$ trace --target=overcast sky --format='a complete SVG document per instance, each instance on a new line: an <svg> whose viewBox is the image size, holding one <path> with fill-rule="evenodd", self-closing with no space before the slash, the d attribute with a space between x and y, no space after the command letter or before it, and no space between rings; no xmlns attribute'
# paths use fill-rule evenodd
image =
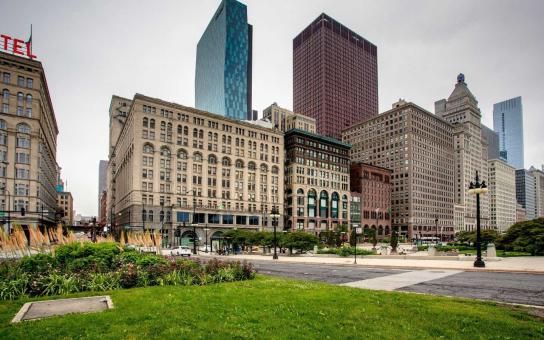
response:
<svg viewBox="0 0 544 340"><path fill-rule="evenodd" d="M253 65L253 106L260 112L273 102L292 109L292 39L323 11L378 46L379 97L380 113L401 97L434 112L434 101L450 96L458 73L463 72L469 87L478 100L485 124L492 128L492 103L518 96L523 96L525 140L525 166L535 165L539 168L544 161L543 132L544 25L542 20L544 1L445 1L431 0L427 1L255 0L246 0L249 22L254 26ZM2 0L1 9L0 33L26 39L33 23L33 51L44 65L60 132L58 138L57 160L62 169L62 176L68 183L67 190L73 193L76 212L85 215L97 215L98 161L107 158L109 102L113 94L132 98L136 92L194 107L194 81L196 44L219 4L219 0L87 1Z"/></svg>

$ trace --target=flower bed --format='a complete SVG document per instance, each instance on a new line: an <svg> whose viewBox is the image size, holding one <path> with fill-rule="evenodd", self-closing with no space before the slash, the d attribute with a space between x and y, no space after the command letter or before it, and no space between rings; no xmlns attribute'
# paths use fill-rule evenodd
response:
<svg viewBox="0 0 544 340"><path fill-rule="evenodd" d="M256 273L251 263L226 262L213 259L205 263L194 260L183 260L160 256L140 253L135 250L124 248L115 243L76 243L59 246L53 254L37 254L17 260L0 262L0 300L8 300L28 296L62 295L83 291L98 291L156 285L202 285L214 283L253 279Z"/></svg>
<svg viewBox="0 0 544 340"><path fill-rule="evenodd" d="M319 254L335 254L344 257L351 256L355 255L355 247L342 247L338 248L326 248L320 249L316 252ZM375 254L371 251L363 248L357 247L357 255L372 255Z"/></svg>

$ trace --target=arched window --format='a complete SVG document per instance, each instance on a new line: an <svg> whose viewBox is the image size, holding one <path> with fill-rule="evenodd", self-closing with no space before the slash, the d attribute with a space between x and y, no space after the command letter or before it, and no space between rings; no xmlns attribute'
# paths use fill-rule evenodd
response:
<svg viewBox="0 0 544 340"><path fill-rule="evenodd" d="M198 129L194 128L193 131L193 138L198 138Z"/></svg>
<svg viewBox="0 0 544 340"><path fill-rule="evenodd" d="M198 152L195 152L194 155L194 161L197 162L202 162L203 158L202 159L202 154Z"/></svg>
<svg viewBox="0 0 544 340"><path fill-rule="evenodd" d="M332 195L331 208L331 217L334 218L338 218L338 210L339 196L337 192L334 192Z"/></svg>
<svg viewBox="0 0 544 340"><path fill-rule="evenodd" d="M21 123L16 126L17 132L21 133L30 134L31 130L30 126L25 123Z"/></svg>
<svg viewBox="0 0 544 340"><path fill-rule="evenodd" d="M172 132L172 123L168 123L167 126L167 132Z"/></svg>
<svg viewBox="0 0 544 340"><path fill-rule="evenodd" d="M171 220L171 213L172 212L168 211L166 213L166 222L170 222Z"/></svg>
<svg viewBox="0 0 544 340"><path fill-rule="evenodd" d="M279 172L279 168L276 166L272 166L272 174L278 174Z"/></svg>
<svg viewBox="0 0 544 340"><path fill-rule="evenodd" d="M328 216L328 193L325 191L321 191L320 196L320 217L323 218L327 218Z"/></svg>
<svg viewBox="0 0 544 340"><path fill-rule="evenodd" d="M187 159L187 152L183 149L179 149L177 153L177 157L180 159Z"/></svg>
<svg viewBox="0 0 544 340"><path fill-rule="evenodd" d="M268 170L268 169L267 165L263 163L262 165L261 163L260 170L262 172L267 172Z"/></svg>
<svg viewBox="0 0 544 340"><path fill-rule="evenodd" d="M250 161L249 163L248 161L248 170L251 171L256 171L256 164L254 162Z"/></svg>
<svg viewBox="0 0 544 340"><path fill-rule="evenodd" d="M187 126L186 125L183 129L184 132L183 133L188 136L189 133L188 132L189 130Z"/></svg>
<svg viewBox="0 0 544 340"><path fill-rule="evenodd" d="M183 132L183 127L180 125L178 125L177 128L177 132L178 134L182 134Z"/></svg>
<svg viewBox="0 0 544 340"><path fill-rule="evenodd" d="M244 164L242 160L238 159L237 161L236 159L235 167L239 169L242 169L244 166Z"/></svg>
<svg viewBox="0 0 544 340"><path fill-rule="evenodd" d="M1 130L5 130L7 129L7 125L5 121L4 120L0 120L0 128Z"/></svg>
<svg viewBox="0 0 544 340"><path fill-rule="evenodd" d="M211 164L215 164L213 165L217 164L217 158L213 155L209 155L208 159L208 163Z"/></svg>
<svg viewBox="0 0 544 340"><path fill-rule="evenodd" d="M229 158L227 157L223 157L222 160L222 165L225 167L229 167L231 166L231 162Z"/></svg>
<svg viewBox="0 0 544 340"><path fill-rule="evenodd" d="M213 141L213 133L212 132L208 132L208 141Z"/></svg>
<svg viewBox="0 0 544 340"><path fill-rule="evenodd" d="M199 133L198 138L203 139L203 130L199 130Z"/></svg>
<svg viewBox="0 0 544 340"><path fill-rule="evenodd" d="M31 94L27 94L26 97L26 104L27 106L31 106L32 104L32 96Z"/></svg>
<svg viewBox="0 0 544 340"><path fill-rule="evenodd" d="M161 156L164 157L170 157L171 155L170 149L168 147L164 146L162 147L161 148Z"/></svg>
<svg viewBox="0 0 544 340"><path fill-rule="evenodd" d="M160 215L159 221L162 222L164 221L164 211L160 211L159 217Z"/></svg>
<svg viewBox="0 0 544 340"><path fill-rule="evenodd" d="M144 117L143 120L143 126L144 128L148 128L149 126L149 121L147 117Z"/></svg>
<svg viewBox="0 0 544 340"><path fill-rule="evenodd" d="M18 104L22 104L24 100L24 94L22 92L18 92L17 95L17 102Z"/></svg>
<svg viewBox="0 0 544 340"><path fill-rule="evenodd" d="M300 189L297 189L297 195L304 195L304 190L302 188L298 188Z"/></svg>
<svg viewBox="0 0 544 340"><path fill-rule="evenodd" d="M342 197L342 217L343 219L347 219L348 207L348 200L347 195L344 194Z"/></svg>
<svg viewBox="0 0 544 340"><path fill-rule="evenodd" d="M148 220L152 222L153 222L154 217L153 214L153 210L149 210L148 213Z"/></svg>
<svg viewBox="0 0 544 340"><path fill-rule="evenodd" d="M154 129L155 127L155 121L154 119L150 119L149 128Z"/></svg>
<svg viewBox="0 0 544 340"><path fill-rule="evenodd" d="M316 193L314 189L310 189L308 192L308 205L307 203L308 209L308 217L316 217Z"/></svg>
<svg viewBox="0 0 544 340"><path fill-rule="evenodd" d="M147 219L147 212L144 208L142 211L142 221L146 221Z"/></svg>
<svg viewBox="0 0 544 340"><path fill-rule="evenodd" d="M160 125L160 129L161 131L165 131L166 129L166 123L163 121L161 121Z"/></svg>
<svg viewBox="0 0 544 340"><path fill-rule="evenodd" d="M3 101L9 101L9 99L10 93L8 89L4 89L2 93Z"/></svg>
<svg viewBox="0 0 544 340"><path fill-rule="evenodd" d="M227 139L227 144L230 145L231 145L232 138L230 137L232 136L228 136Z"/></svg>
<svg viewBox="0 0 544 340"><path fill-rule="evenodd" d="M154 148L152 144L148 143L146 143L145 145L144 143L143 149L143 153L150 154L154 153Z"/></svg>

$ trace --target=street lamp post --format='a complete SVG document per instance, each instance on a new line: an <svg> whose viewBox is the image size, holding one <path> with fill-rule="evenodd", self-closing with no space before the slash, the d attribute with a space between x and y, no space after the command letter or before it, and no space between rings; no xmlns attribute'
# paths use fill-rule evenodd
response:
<svg viewBox="0 0 544 340"><path fill-rule="evenodd" d="M208 253L208 241L207 243L208 237L208 233L209 229L207 228L207 224L205 228L204 227L205 235L205 253Z"/></svg>
<svg viewBox="0 0 544 340"><path fill-rule="evenodd" d="M478 170L476 172L475 182L470 182L468 193L476 195L476 211L477 237L476 241L477 255L476 259L474 263L474 267L481 267L481 268L485 267L485 263L482 259L481 252L481 244L480 205L480 194L484 194L487 193L488 189L485 181L479 182Z"/></svg>
<svg viewBox="0 0 544 340"><path fill-rule="evenodd" d="M273 238L274 248L273 259L276 260L278 259L277 250L276 251L277 245L277 234L276 236L277 223L280 216L279 213L277 206L273 206L272 209L270 216L272 218L273 230Z"/></svg>
<svg viewBox="0 0 544 340"><path fill-rule="evenodd" d="M438 218L435 218L435 231L436 237L435 235L436 241L437 246L438 244Z"/></svg>

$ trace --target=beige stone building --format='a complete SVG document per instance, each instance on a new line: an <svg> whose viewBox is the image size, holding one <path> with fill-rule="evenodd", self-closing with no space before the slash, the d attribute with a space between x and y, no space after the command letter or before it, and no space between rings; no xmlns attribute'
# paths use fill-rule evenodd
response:
<svg viewBox="0 0 544 340"><path fill-rule="evenodd" d="M57 196L59 201L57 202L59 210L62 211L61 221L67 226L71 226L74 224L74 220L73 199L71 192L58 192Z"/></svg>
<svg viewBox="0 0 544 340"><path fill-rule="evenodd" d="M516 185L515 168L500 159L493 159L488 161L489 165L489 190L488 194L490 197L490 227L500 232L504 232L516 222Z"/></svg>
<svg viewBox="0 0 544 340"><path fill-rule="evenodd" d="M454 160L453 164L455 189L454 194L456 209L455 226L456 232L476 230L476 196L468 193L469 183L474 180L477 170L481 181L488 183L488 146L487 139L482 135L481 120L481 115L477 100L468 88L464 80L464 75L460 74L457 79L457 84L449 97L435 102L435 114L454 125ZM480 195L481 207L481 227L485 229L490 228L489 195Z"/></svg>
<svg viewBox="0 0 544 340"><path fill-rule="evenodd" d="M108 209L110 223L128 228L162 230L166 244L172 245L192 243L192 223L197 224L196 231L202 245L208 235L208 244L220 241L223 231L234 228L251 230L272 229L268 215L275 205L283 216L284 176L283 172L284 154L283 134L276 130L266 128L247 122L239 121L154 98L136 94L132 100L113 96L110 108L110 154L108 174ZM282 217L278 228L283 228Z"/></svg>
<svg viewBox="0 0 544 340"><path fill-rule="evenodd" d="M272 104L272 105L263 110L263 119L270 121L273 125L281 131L286 132L292 129L297 129L310 132L311 133L316 133L316 120L310 117L295 113L287 109L279 107L276 102Z"/></svg>
<svg viewBox="0 0 544 340"><path fill-rule="evenodd" d="M350 161L367 163L392 170L391 181L393 185L391 197L391 214L393 228L410 238L433 239L438 234L442 234L445 241L451 239L454 233L453 226L454 213L453 198L453 129L452 125L416 105L401 100L393 105L393 109L346 129L343 133L343 141L352 145Z"/></svg>
<svg viewBox="0 0 544 340"><path fill-rule="evenodd" d="M0 83L2 94L0 116L0 206L4 216L2 218L6 231L8 226L8 214L10 226L17 225L25 226L42 224L42 215L45 224L54 224L57 205L57 196L56 187L59 169L56 160L56 155L58 128L43 67L41 62L0 52ZM25 208L25 217L21 213L21 208Z"/></svg>
<svg viewBox="0 0 544 340"><path fill-rule="evenodd" d="M531 174L535 179L535 218L544 217L544 172L531 166L529 170L529 174Z"/></svg>

